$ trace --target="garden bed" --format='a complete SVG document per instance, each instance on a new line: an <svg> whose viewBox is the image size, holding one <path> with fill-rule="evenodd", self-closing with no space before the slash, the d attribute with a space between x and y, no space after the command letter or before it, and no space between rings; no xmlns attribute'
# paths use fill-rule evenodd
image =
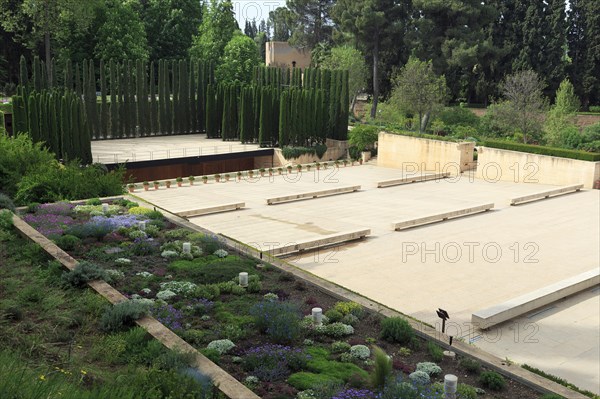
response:
<svg viewBox="0 0 600 399"><path fill-rule="evenodd" d="M395 378L400 378L405 384L392 383L389 377L382 397L397 397L402 388L405 395L422 391L430 398L442 397L440 385L444 374L458 375L461 386L463 397L536 398L541 396L534 391L510 380L505 381L495 373L491 374L474 361L445 359L438 346L416 337L409 325L399 319L387 319L350 302L342 302L287 273L266 265L260 265L225 248L216 237L181 229L164 219L160 213L121 199L107 207L96 200L82 206L62 203L32 207L23 218L76 258L98 271L115 287L138 304L143 304L153 316L257 393L264 398L324 397L355 398L376 398L371 381L374 375L386 377L387 357L373 356L377 346L390 356ZM323 326L316 326L309 315L314 307L322 308L327 317ZM249 273L248 288L239 287L239 272ZM414 384L419 378L432 380L417 389ZM417 367L425 369L430 378L415 372ZM418 363L437 361L437 366ZM486 390L477 396L475 387ZM504 384L501 390L492 389Z"/></svg>

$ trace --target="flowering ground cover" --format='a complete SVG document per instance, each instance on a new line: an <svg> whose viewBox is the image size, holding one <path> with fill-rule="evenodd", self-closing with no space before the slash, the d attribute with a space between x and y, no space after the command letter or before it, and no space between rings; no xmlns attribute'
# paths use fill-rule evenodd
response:
<svg viewBox="0 0 600 399"><path fill-rule="evenodd" d="M263 398L334 398L338 399L443 398L443 374L459 375L460 398L537 398L542 395L485 369L475 361L470 359L448 360L443 358L440 347L417 337L408 323L399 318L386 319L351 302L342 302L291 275L268 265L259 265L226 247L215 237L179 228L165 219L161 214L121 199L106 207L95 203L69 208L66 204L55 205L56 212L49 212L50 205L35 206L24 217L82 263L82 267L65 278L73 285L86 279L103 278L131 299L125 306L135 307L140 314L148 312ZM311 316L311 308L323 308L323 323L316 323ZM248 285L242 288L239 282L239 272L248 272ZM55 223L59 216L73 221L69 223Z"/></svg>

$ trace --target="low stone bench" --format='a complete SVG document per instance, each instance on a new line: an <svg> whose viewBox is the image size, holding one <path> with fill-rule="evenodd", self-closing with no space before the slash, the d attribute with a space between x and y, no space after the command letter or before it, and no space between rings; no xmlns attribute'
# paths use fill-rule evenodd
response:
<svg viewBox="0 0 600 399"><path fill-rule="evenodd" d="M522 315L566 297L600 284L600 271L596 269L572 277L494 306L480 310L472 314L472 323L480 329L487 329L501 323Z"/></svg>
<svg viewBox="0 0 600 399"><path fill-rule="evenodd" d="M583 184L576 184L578 185L573 185L545 191L540 192L519 197L512 198L509 205L516 205L520 203L528 202L540 199L547 198L551 196L555 196L571 192L578 192L583 188Z"/></svg>
<svg viewBox="0 0 600 399"><path fill-rule="evenodd" d="M224 204L202 208L192 210L177 212L176 215L182 217L187 218L205 215L208 214L224 212L237 210L245 207L245 203L243 201L238 203L232 203Z"/></svg>
<svg viewBox="0 0 600 399"><path fill-rule="evenodd" d="M334 195L355 192L361 189L361 185L353 186L340 187L324 190L301 193L283 196L274 197L266 199L267 204L270 205L286 202L318 197Z"/></svg>
<svg viewBox="0 0 600 399"><path fill-rule="evenodd" d="M413 227L447 220L462 217L481 212L487 211L495 207L493 203L489 203L451 211L412 219L409 219L392 223L392 230L400 230Z"/></svg>
<svg viewBox="0 0 600 399"><path fill-rule="evenodd" d="M270 254L275 256L282 255L286 255L307 250L310 250L359 239L363 238L371 234L371 229L362 229L360 230L356 230L337 233L320 237L319 239L304 240L293 243L285 244L283 246L275 248L269 251Z"/></svg>
<svg viewBox="0 0 600 399"><path fill-rule="evenodd" d="M445 173L425 174L405 177L401 178L382 181L377 183L377 188L382 188L400 185L426 181L432 180L436 180L446 178L450 176L450 172L443 172Z"/></svg>

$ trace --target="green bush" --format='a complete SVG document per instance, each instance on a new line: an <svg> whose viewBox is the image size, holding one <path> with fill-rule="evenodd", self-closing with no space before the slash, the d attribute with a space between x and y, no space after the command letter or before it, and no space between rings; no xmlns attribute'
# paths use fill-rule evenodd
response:
<svg viewBox="0 0 600 399"><path fill-rule="evenodd" d="M457 391L456 391L458 399L477 399L477 390L473 387L467 384L461 383L459 383L457 387Z"/></svg>
<svg viewBox="0 0 600 399"><path fill-rule="evenodd" d="M63 282L67 285L80 288L86 285L89 281L96 280L107 280L108 277L105 271L95 264L85 261L81 261L74 269L63 273L62 278Z"/></svg>
<svg viewBox="0 0 600 399"><path fill-rule="evenodd" d="M247 272L250 274L255 273L254 262L247 259L243 259L232 257L216 260L215 257L208 257L208 263L206 260L207 258L199 258L191 261L187 260L180 260L172 262L169 266L169 270L175 270L181 273L184 277L208 284L226 282L238 277L240 272Z"/></svg>
<svg viewBox="0 0 600 399"><path fill-rule="evenodd" d="M200 352L210 360L216 364L220 363L221 354L215 349L211 349L205 348L200 350Z"/></svg>
<svg viewBox="0 0 600 399"><path fill-rule="evenodd" d="M445 126L449 127L452 132L453 128L457 126L462 126L479 127L479 117L473 113L470 109L463 107L446 107L439 115L437 119L443 122Z"/></svg>
<svg viewBox="0 0 600 399"><path fill-rule="evenodd" d="M7 195L0 193L0 209L5 209L9 210L14 213L15 210L15 206L12 200Z"/></svg>
<svg viewBox="0 0 600 399"><path fill-rule="evenodd" d="M329 353L325 348L315 347L311 347L305 350L312 357L308 360L306 368L308 371L329 376L347 383L351 379L359 376L365 379L368 379L369 375L363 370L355 364L330 360L328 361Z"/></svg>
<svg viewBox="0 0 600 399"><path fill-rule="evenodd" d="M328 309L330 310L326 311L324 315L329 319L329 322L339 322L342 320L343 316L343 314L338 311L334 309Z"/></svg>
<svg viewBox="0 0 600 399"><path fill-rule="evenodd" d="M364 151L371 148L375 148L375 144L378 140L378 136L380 128L376 126L368 125L360 124L362 125L356 125L353 129L349 131L348 136L348 141L349 145L354 146L360 151Z"/></svg>
<svg viewBox="0 0 600 399"><path fill-rule="evenodd" d="M342 353L347 352L350 350L351 346L349 343L341 341L337 341L332 343L331 348L332 353Z"/></svg>
<svg viewBox="0 0 600 399"><path fill-rule="evenodd" d="M98 198L90 198L92 199L88 199L85 203L87 205L94 205L92 206L102 205L102 201Z"/></svg>
<svg viewBox="0 0 600 399"><path fill-rule="evenodd" d="M73 235L67 234L62 236L61 236L54 240L57 246L66 251L70 251L75 249L80 244L81 240L77 237Z"/></svg>
<svg viewBox="0 0 600 399"><path fill-rule="evenodd" d="M82 167L75 161L62 166L57 163L52 163L41 166L22 177L20 181L16 184L17 190L14 198L16 203L23 205L33 202L48 203L63 200L73 200L91 197L104 197L118 195L123 193L123 179L125 171L123 167L107 173L104 168L96 164Z"/></svg>
<svg viewBox="0 0 600 399"><path fill-rule="evenodd" d="M477 360L467 357L463 358L459 361L459 366L465 370L470 373L477 374L480 372L481 367L480 363Z"/></svg>
<svg viewBox="0 0 600 399"><path fill-rule="evenodd" d="M353 302L338 302L334 305L334 309L339 312L344 316L351 314L359 318L362 317L364 311L363 306L357 303Z"/></svg>
<svg viewBox="0 0 600 399"><path fill-rule="evenodd" d="M491 371L487 371L481 373L479 380L480 383L485 387L495 391L500 391L505 387L506 383L505 379L499 374L495 372Z"/></svg>
<svg viewBox="0 0 600 399"><path fill-rule="evenodd" d="M442 361L443 359L443 349L439 346L433 342L429 341L427 343L427 349L428 353L434 362L438 363Z"/></svg>
<svg viewBox="0 0 600 399"><path fill-rule="evenodd" d="M57 168L58 164L51 153L40 143L34 144L27 134L20 134L13 138L0 134L0 186L7 195L13 197L17 192L17 186L23 177L33 172L40 171L50 167ZM27 203L20 203L24 205Z"/></svg>
<svg viewBox="0 0 600 399"><path fill-rule="evenodd" d="M583 151L540 146L519 143L507 141L493 140L485 140L481 145L488 147L536 154L575 159L589 161L600 161L600 153L591 153Z"/></svg>
<svg viewBox="0 0 600 399"><path fill-rule="evenodd" d="M101 318L101 326L102 330L110 332L119 331L132 325L138 319L144 316L148 313L148 307L141 303L133 301L125 301L107 308Z"/></svg>
<svg viewBox="0 0 600 399"><path fill-rule="evenodd" d="M381 324L381 337L382 339L392 343L406 344L410 342L414 336L414 332L408 321L400 317L391 317L383 320Z"/></svg>
<svg viewBox="0 0 600 399"><path fill-rule="evenodd" d="M452 142L462 141L452 136L440 136L428 134L423 134L416 132L399 129L390 128L386 128L384 132L400 135L428 139L443 141Z"/></svg>
<svg viewBox="0 0 600 399"><path fill-rule="evenodd" d="M299 390L306 390L316 388L322 385L329 384L341 384L344 382L342 380L331 376L321 374L317 374L309 372L300 372L292 374L287 381L290 385Z"/></svg>

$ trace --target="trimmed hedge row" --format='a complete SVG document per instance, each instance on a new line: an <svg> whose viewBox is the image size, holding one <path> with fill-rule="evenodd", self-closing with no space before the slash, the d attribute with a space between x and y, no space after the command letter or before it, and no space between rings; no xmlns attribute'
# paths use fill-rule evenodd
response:
<svg viewBox="0 0 600 399"><path fill-rule="evenodd" d="M546 155L567 158L588 161L600 161L600 153L594 153L582 151L533 145L517 143L507 141L493 140L485 140L480 145L487 147L501 149L524 152L542 155Z"/></svg>
<svg viewBox="0 0 600 399"><path fill-rule="evenodd" d="M401 130L391 129L387 129L383 128L381 129L387 133L413 137L443 141L450 142L459 142L465 140L460 140L454 137L423 134L416 132Z"/></svg>

